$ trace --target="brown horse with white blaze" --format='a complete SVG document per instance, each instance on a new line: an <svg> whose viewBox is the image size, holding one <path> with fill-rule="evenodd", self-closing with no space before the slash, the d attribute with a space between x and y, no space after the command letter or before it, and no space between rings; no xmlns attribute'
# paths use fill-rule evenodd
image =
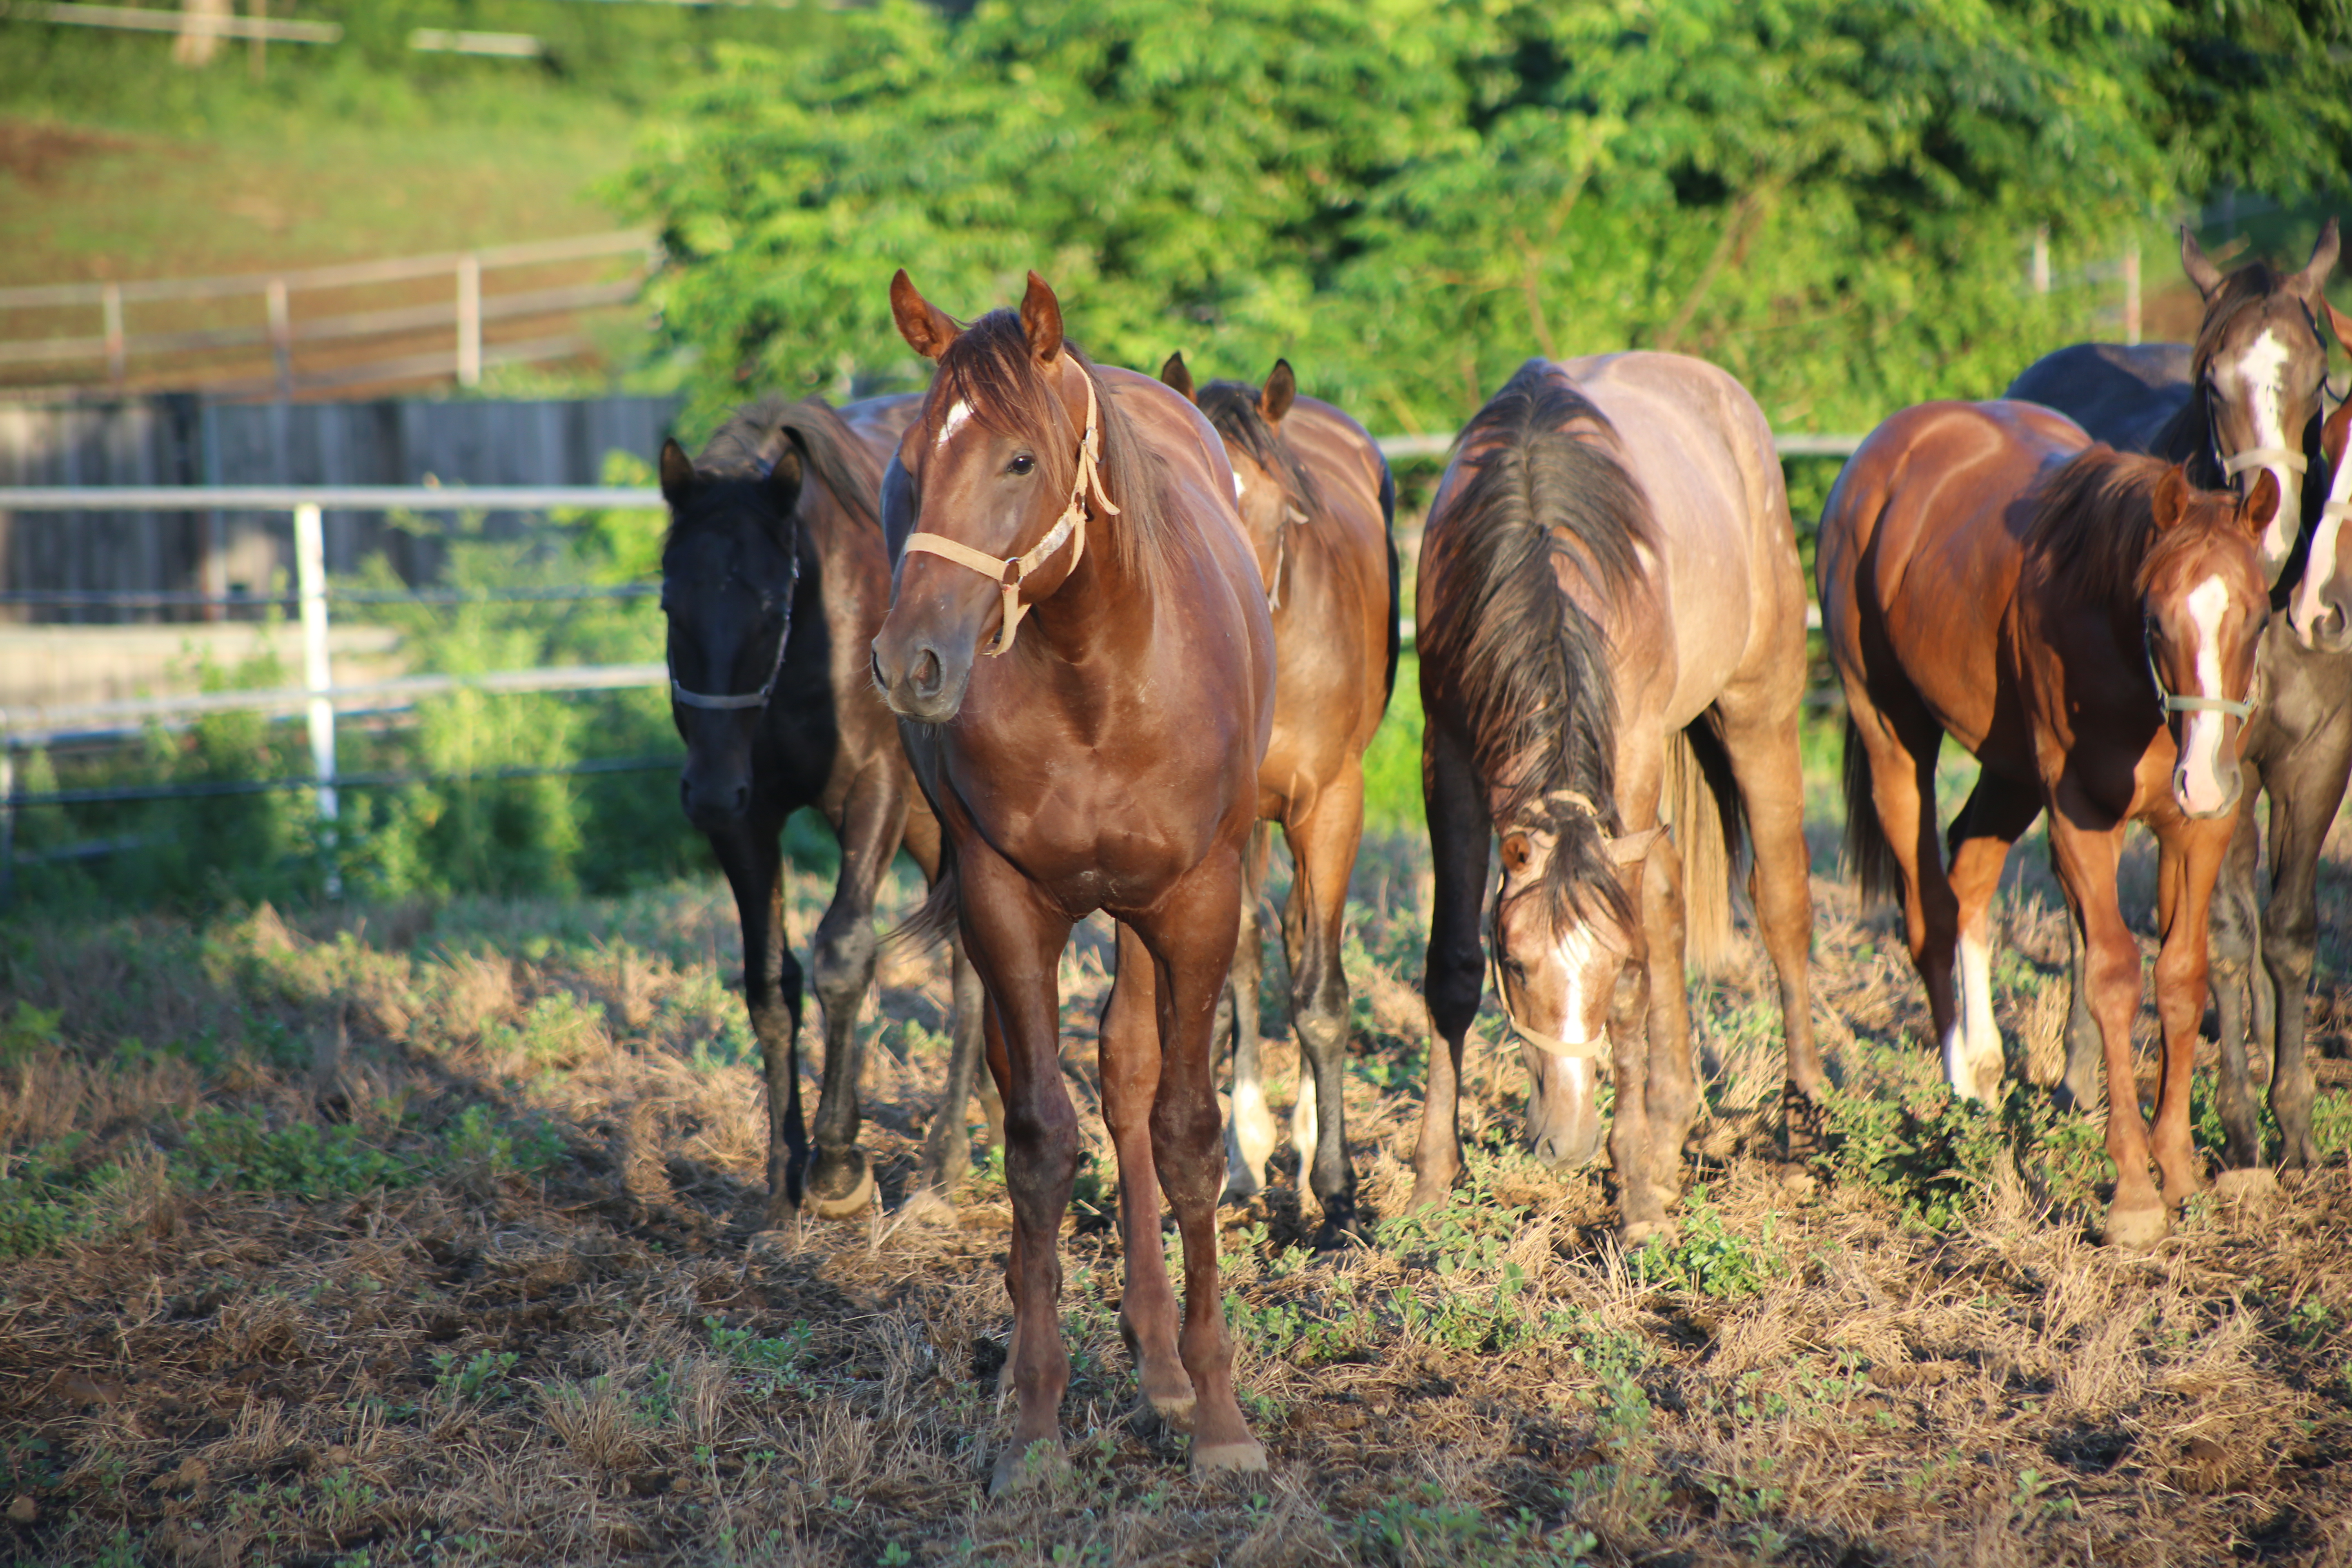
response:
<svg viewBox="0 0 2352 1568"><path fill-rule="evenodd" d="M1194 401L1222 438L1234 476L1237 508L1264 575L1276 638L1276 706L1273 735L1259 776L1259 815L1282 825L1295 872L1281 926L1290 976L1291 1016L1303 1057L1291 1126L1303 1186L1311 1188L1325 1211L1315 1244L1327 1248L1357 1233L1356 1174L1347 1151L1343 1096L1349 1004L1341 954L1347 891L1363 827L1363 759L1391 697L1399 650L1393 479L1374 439L1332 405L1299 395L1290 364L1278 360L1264 384L1218 379L1197 391L1181 353L1164 363L1160 379ZM1257 899L1245 899L1241 938L1219 1023L1234 1032L1234 1069L1226 1197L1244 1198L1258 1191L1276 1135L1263 1088L1257 989L1262 955Z"/></svg>
<svg viewBox="0 0 2352 1568"><path fill-rule="evenodd" d="M926 915L957 929L985 987L988 1060L1005 1097L1006 1182L1015 1216L1006 1276L1015 1322L1003 1383L1018 1400L1013 1438L994 1469L999 1489L1020 1481L1032 1447L1055 1444L1070 1363L1059 1332L1057 1237L1075 1177L1078 1133L1061 1071L1057 963L1075 921L1099 909L1118 921L1117 977L1100 1022L1101 1110L1118 1156L1127 1278L1120 1319L1151 1407L1191 1432L1193 1469L1264 1468L1237 1404L1218 1282L1215 1208L1224 1173L1210 1034L1238 935L1244 862L1275 703L1272 635L1260 576L1234 509L1233 477L1218 438L1190 404L1146 375L1094 366L1065 339L1059 301L1033 273L1018 315L1000 310L964 328L926 302L901 271L890 292L899 331L939 372L885 481L885 525L899 550L890 611L872 646L872 667L947 837L949 864ZM1158 1188L1175 1212L1186 1278L1181 1334L1164 1259Z"/></svg>
<svg viewBox="0 0 2352 1568"><path fill-rule="evenodd" d="M1610 1141L1623 1238L1635 1243L1662 1231L1680 1188L1681 1149L1697 1109L1685 991L1685 942L1706 956L1728 940L1730 868L1743 826L1755 847L1749 889L1779 982L1788 1070L1784 1098L1792 1163L1816 1148L1821 1066L1811 1038L1807 969L1811 921L1798 732L1806 679L1804 583L1777 455L1761 410L1728 374L1685 356L1638 353L1525 365L1466 426L1429 512L1417 587L1425 798L1436 881L1424 990L1444 1050L1433 1051L1416 1161L1415 1205L1440 1202L1461 1165L1456 1101L1465 1037L1481 998L1480 921L1490 840L1499 834L1503 871L1491 929L1497 987L1533 1079L1529 1136L1540 1156L1558 1165L1591 1159L1600 1142L1595 1058L1613 1061L1617 1099Z"/></svg>
<svg viewBox="0 0 2352 1568"><path fill-rule="evenodd" d="M2097 446L2064 416L2028 403L1927 404L1899 413L1873 431L1841 474L1824 510L1817 561L1825 635L1847 697L1847 843L1865 892L1901 890L1907 936L1957 1094L1990 1097L2003 1064L1992 1016L1988 913L2010 847L2046 809L2052 852L2074 924L2107 1071L2107 1149L2118 1173L2105 1229L2111 1243L2145 1247L2166 1234L2170 1208L2204 1184L2189 1131L2189 1076L2206 992L2208 908L2241 798L2239 750L2269 600L2259 545L2280 504L2277 481L2265 473L2244 500L2192 489L2179 466ZM2153 830L2161 849L2156 998L2164 1037L2161 1089L2152 1140L2134 1086L2131 1028L2140 993L2141 954L2119 909L2116 880L2125 827L2137 819ZM1949 828L1949 876L1937 840L1933 772L1948 733L1979 761L1979 783ZM2150 1154L2162 1170L2161 1194L2149 1178Z"/></svg>

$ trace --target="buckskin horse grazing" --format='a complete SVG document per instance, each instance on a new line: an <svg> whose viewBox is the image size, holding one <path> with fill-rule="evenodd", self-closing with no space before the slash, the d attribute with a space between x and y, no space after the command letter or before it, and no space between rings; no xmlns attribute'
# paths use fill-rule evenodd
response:
<svg viewBox="0 0 2352 1568"><path fill-rule="evenodd" d="M1054 1444L1070 1363L1058 1330L1058 1233L1076 1172L1076 1123L1061 1073L1057 963L1075 921L1099 909L1118 921L1117 977L1100 1022L1101 1110L1118 1157L1127 1279L1119 1317L1152 1409L1173 1426L1191 1427L1193 1469L1264 1468L1236 1401L1219 1288L1214 1215L1223 1173L1210 1033L1235 947L1246 853L1275 704L1272 635L1261 579L1234 510L1233 477L1217 437L1190 404L1146 375L1094 366L1064 337L1059 302L1034 273L1017 315L999 310L963 328L925 301L902 270L890 289L899 331L939 372L885 481L885 520L900 551L890 611L872 646L873 668L946 834L946 867L919 927L954 924L987 987L987 1052L1005 1100L1006 1179L1014 1215L1006 1276L1015 1322L1003 1383L1018 1398L1014 1436L993 1471L998 1490L1020 1481L1032 1447ZM1185 1299L1181 1340L1163 1254L1155 1184L1172 1206L1184 1249Z"/></svg>
<svg viewBox="0 0 2352 1568"><path fill-rule="evenodd" d="M1275 729L1258 779L1259 816L1282 824L1296 871L1281 924L1291 981L1291 1016L1303 1058L1291 1127L1304 1186L1311 1186L1325 1213L1315 1244L1328 1248L1357 1231L1355 1173L1347 1151L1342 1099L1349 997L1340 958L1347 891L1362 831L1363 759L1391 697L1399 649L1393 480L1376 444L1357 422L1329 404L1297 396L1292 367L1278 360L1264 385L1218 379L1197 392L1181 353L1164 363L1160 379L1194 401L1222 438L1234 475L1237 508L1263 574L1276 641ZM1257 992L1262 950L1257 899L1245 896L1240 938L1219 1030L1230 1020L1234 1046L1226 1197L1256 1193L1276 1137L1262 1084ZM1262 834L1252 861L1264 856Z"/></svg>
<svg viewBox="0 0 2352 1568"><path fill-rule="evenodd" d="M2065 416L2027 403L1927 404L1897 414L1872 432L1842 473L1825 506L1817 556L1824 632L1848 701L1845 775L1848 850L1866 895L1901 890L1907 934L1956 1093L1986 1095L1999 1083L2002 1056L1991 1013L1988 910L2011 845L2047 809L2053 856L2083 952L2108 1078L2106 1145L2118 1174L2105 1234L2116 1245L2149 1246L2168 1229L2168 1210L2203 1184L2189 1131L2189 1076L2205 996L2208 905L2241 792L2238 752L2268 599L2257 547L2279 504L2276 480L2265 473L2246 500L2191 488L2177 466L2095 446ZM2140 953L2119 910L2116 881L2124 830L2143 821L2158 838L2161 946L2154 984L2165 1042L2152 1154L2164 1176L2161 1195L2147 1174L2152 1142L2134 1084L2131 1029L2140 994ZM1948 877L1935 837L1934 766L1947 733L1978 757L1979 780L1950 827Z"/></svg>
<svg viewBox="0 0 2352 1568"><path fill-rule="evenodd" d="M2216 896L2212 949L2231 1165L2254 1166L2260 1152L2243 1066L2251 1002L2251 1033L2273 1055L2272 1100L2306 1131L2286 1136L2288 1164L2308 1160L2308 1072L2301 1067L2319 844L2342 799L2352 733L2336 716L2352 685L2346 621L2352 597L2332 558L2315 560L2296 531L2318 529L2316 473L2326 348L2315 321L2338 250L2338 226L2330 219L2301 271L2285 275L2257 260L2223 275L2183 226L2181 263L2207 306L2194 345L2077 344L2042 358L2013 382L2005 395L2053 406L2110 446L2187 463L2189 480L2203 489L2234 483L2242 494L2259 472L2272 473L2283 502L2262 552L2275 605L2291 614L2265 640L2260 688L2296 693L2281 722L2259 716L2245 737L2245 756L2272 798L2273 890L2266 910L2258 901L2255 811L2245 810ZM2085 1004L2077 952L2068 1027L2067 1099L2096 1106L2098 1037ZM2252 980L2257 956L2273 982L2267 990Z"/></svg>
<svg viewBox="0 0 2352 1568"><path fill-rule="evenodd" d="M1415 1205L1440 1202L1460 1167L1457 1098L1465 1036L1481 998L1480 915L1490 833L1500 835L1503 876L1491 926L1497 988L1532 1076L1530 1136L1539 1156L1559 1165L1589 1160L1600 1142L1594 1058L1610 1051L1617 1091L1611 1139L1622 1236L1630 1245L1663 1231L1679 1188L1681 1148L1696 1110L1685 988L1685 945L1709 956L1729 939L1729 876L1743 826L1755 849L1749 891L1778 978L1789 1071L1784 1098L1793 1162L1814 1151L1821 1066L1811 1039L1807 969L1811 924L1798 735L1805 678L1805 588L1772 435L1753 400L1722 370L1679 355L1640 353L1524 365L1464 430L1428 516L1417 591L1425 796L1436 883L1424 990L1444 1051L1433 1051L1416 1161Z"/></svg>
<svg viewBox="0 0 2352 1568"><path fill-rule="evenodd" d="M767 1223L778 1224L808 1195L817 1214L835 1217L865 1207L876 1189L866 1155L858 1146L860 1054L855 1022L876 968L872 913L877 885L902 842L929 877L938 868L938 826L916 791L891 717L871 689L865 652L887 605L889 569L877 514L881 466L918 399L868 401L837 413L821 401L762 401L738 411L691 461L674 440L664 445L658 474L673 521L662 556L674 719L688 747L680 795L688 818L709 837L736 899L742 931L747 1008L764 1058L770 1120ZM814 1172L800 1103L798 1049L803 977L786 931L780 834L786 817L805 805L821 810L842 847L836 891L814 937L814 964L826 1040ZM958 953L954 973L954 1047L948 1090L927 1142L917 1191L944 1195L971 1163L962 1111L973 1089L982 1001L977 977Z"/></svg>

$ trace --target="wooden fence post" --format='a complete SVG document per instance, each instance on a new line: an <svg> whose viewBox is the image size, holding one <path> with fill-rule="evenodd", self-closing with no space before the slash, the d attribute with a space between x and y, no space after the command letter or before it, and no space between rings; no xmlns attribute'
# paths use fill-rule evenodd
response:
<svg viewBox="0 0 2352 1568"><path fill-rule="evenodd" d="M119 391L126 379L127 361L122 294L120 282L105 283L101 300L104 335L110 381Z"/></svg>
<svg viewBox="0 0 2352 1568"><path fill-rule="evenodd" d="M283 398L292 392L292 345L287 282L281 278L268 280L266 293L269 336L271 341L278 395Z"/></svg>
<svg viewBox="0 0 2352 1568"><path fill-rule="evenodd" d="M2032 282L2035 294L2046 296L2051 290L2051 279L2048 225L2036 226L2033 235L2032 256Z"/></svg>
<svg viewBox="0 0 2352 1568"><path fill-rule="evenodd" d="M478 387L482 367L481 264L478 253L468 252L459 257L457 267L457 338L456 360L457 378L461 386Z"/></svg>

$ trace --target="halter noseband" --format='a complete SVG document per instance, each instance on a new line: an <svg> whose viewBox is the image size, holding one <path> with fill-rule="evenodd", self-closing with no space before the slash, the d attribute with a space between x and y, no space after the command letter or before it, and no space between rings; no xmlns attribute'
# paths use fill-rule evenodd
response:
<svg viewBox="0 0 2352 1568"><path fill-rule="evenodd" d="M2244 721L2250 718L2257 705L2251 689L2248 699L2242 701L2200 695L2176 695L2168 689L2158 667L2149 637L2152 626L2144 621L2143 633L2143 648L2150 679L2165 712L2218 712Z"/></svg>
<svg viewBox="0 0 2352 1568"><path fill-rule="evenodd" d="M1546 1055L1570 1059L1598 1059L1605 1053L1606 1038L1584 1042L1570 1042L1531 1029L1517 1016L1504 985L1492 948L1500 943L1499 919L1489 952L1489 977L1510 1031L1524 1044ZM1623 866L1643 861L1657 840L1669 831L1664 824L1640 832L1614 837L1602 836L1604 849L1613 864ZM1599 828L1604 818L1591 798L1572 789L1547 792L1542 800L1557 803L1591 818ZM1513 831L1547 832L1552 830L1522 824ZM1498 895L1496 913L1499 918L1500 901Z"/></svg>
<svg viewBox="0 0 2352 1568"><path fill-rule="evenodd" d="M1084 554L1087 494L1090 490L1104 513L1117 515L1120 509L1111 502L1103 486L1098 467L1100 433L1097 399L1091 376L1081 372L1087 393L1087 411L1070 498L1057 521L1039 543L1024 554L1001 559L940 534L918 531L908 535L900 553L925 552L938 555L997 580L1003 597L1003 618L997 638L982 654L999 656L1011 649L1017 627L1030 607L1019 598L1022 584L1067 542L1076 541L1071 570L1075 571Z"/></svg>
<svg viewBox="0 0 2352 1568"><path fill-rule="evenodd" d="M783 600L783 626L778 638L773 660L766 679L756 692L738 694L710 694L693 691L682 686L672 673L671 685L673 701L678 705L707 710L736 710L765 708L772 698L788 647L800 576L798 541L790 553L791 572Z"/></svg>

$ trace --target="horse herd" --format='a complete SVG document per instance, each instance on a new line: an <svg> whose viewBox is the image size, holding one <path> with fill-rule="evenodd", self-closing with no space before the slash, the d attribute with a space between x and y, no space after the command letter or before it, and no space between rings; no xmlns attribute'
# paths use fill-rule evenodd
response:
<svg viewBox="0 0 2352 1568"><path fill-rule="evenodd" d="M953 939L952 1064L908 1204L940 1210L971 1161L962 1108L977 1090L1006 1152L1014 1430L995 1471L1002 1488L1055 1436L1070 1366L1058 1332L1058 1237L1080 1146L1062 1067L1058 962L1075 921L1100 910L1117 922L1117 974L1099 1023L1100 1110L1118 1162L1124 1331L1151 1409L1191 1436L1196 1470L1264 1466L1235 1398L1217 1279L1216 1205L1259 1188L1278 1136L1259 1078L1257 890L1278 821L1297 868L1281 922L1303 1068L1289 1131L1330 1246L1359 1230L1341 1092L1349 1003L1340 954L1345 893L1362 828L1363 762L1399 667L1395 485L1371 437L1277 364L1263 384L1194 381L1180 354L1154 377L1094 363L1065 336L1058 300L1034 273L1019 308L958 324L898 273L888 294L899 333L937 368L927 392L846 405L768 400L739 410L698 458L664 447L664 604L687 815L709 838L739 902L748 1005L770 1086L769 1216L846 1215L875 1201L859 1133L857 1013L874 975L876 885L903 847L931 886L906 935ZM2009 847L2044 812L2078 953L2064 1094L2108 1109L2112 1243L2148 1245L2204 1177L2189 1140L2188 1081L2216 940L2227 1165L2262 1165L2246 1044L2268 1047L2284 1164L2314 1162L2303 1036L2318 849L2352 771L2351 405L2326 416L2321 315L2351 344L2352 323L2321 294L2337 251L2333 222L2303 271L2218 270L2184 231L2183 260L2207 307L2194 347L2074 346L2031 366L1999 401L1907 408L1868 437L1830 492L1816 552L1822 626L1846 694L1848 847L1865 889L1897 893L1955 1092L1990 1099L2003 1071L1991 1005L1987 910ZM1811 921L1799 745L1807 670L1807 589L1771 430L1745 388L1704 361L1641 352L1525 364L1464 428L1426 517L1416 588L1423 784L1435 880L1423 989L1434 1031L1413 1202L1440 1202L1461 1167L1457 1100L1464 1041L1490 977L1531 1077L1529 1140L1554 1164L1598 1154L1602 1059L1616 1090L1606 1136L1625 1242L1667 1230L1696 1109L1684 964L1727 942L1737 864L1777 975L1786 1048L1786 1173L1800 1182L1823 1135L1807 972ZM784 932L780 829L810 805L838 836L840 878L813 946L826 1048L812 1148L798 1087L803 975ZM2159 841L2161 1080L2152 1134L2131 1075L2140 961L2115 889L2123 828L2137 819ZM1982 765L1945 846L1937 843L1933 764L1948 734ZM2255 909L2254 792L2271 796L2271 902ZM1163 1194L1183 1244L1181 1317L1160 1238ZM1214 1069L1229 1037L1234 1079L1223 1115Z"/></svg>

